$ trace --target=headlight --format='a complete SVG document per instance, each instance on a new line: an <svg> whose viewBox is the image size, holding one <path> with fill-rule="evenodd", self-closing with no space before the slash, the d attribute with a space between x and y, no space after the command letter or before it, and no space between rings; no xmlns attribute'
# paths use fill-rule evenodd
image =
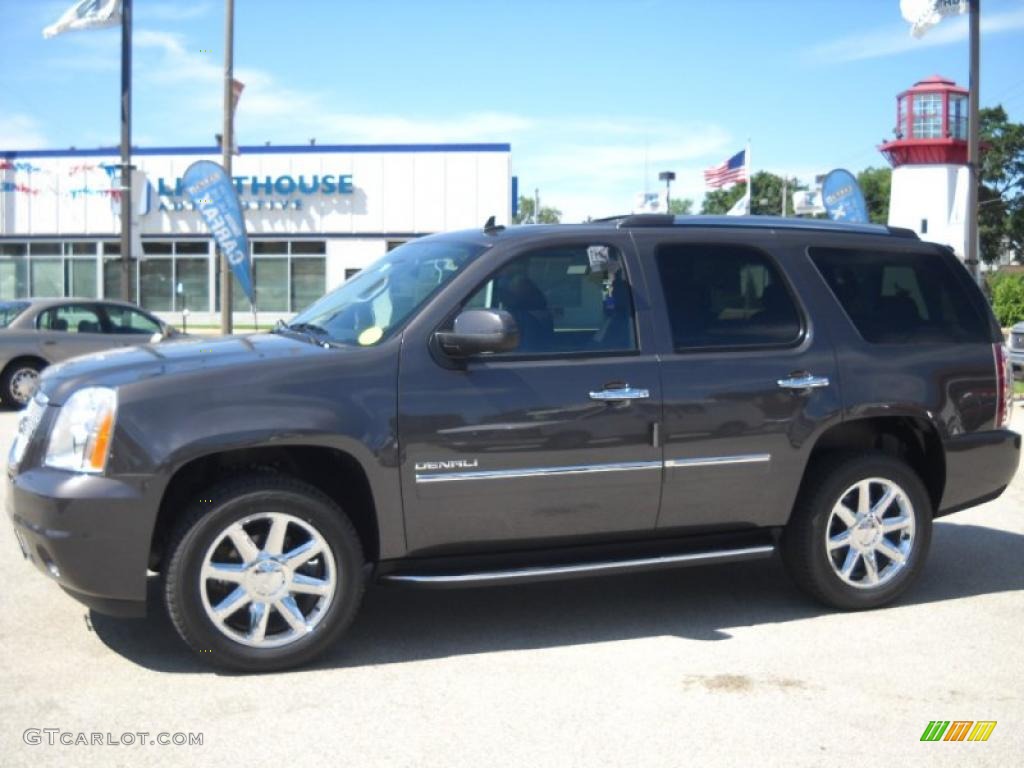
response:
<svg viewBox="0 0 1024 768"><path fill-rule="evenodd" d="M89 387L75 392L60 410L57 420L51 432L44 464L51 467L84 473L101 473L105 469L116 415L117 399L115 390L102 387Z"/></svg>

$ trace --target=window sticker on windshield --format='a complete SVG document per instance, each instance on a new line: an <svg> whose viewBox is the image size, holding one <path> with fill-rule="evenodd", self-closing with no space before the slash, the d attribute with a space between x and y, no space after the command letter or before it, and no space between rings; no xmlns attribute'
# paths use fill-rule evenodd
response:
<svg viewBox="0 0 1024 768"><path fill-rule="evenodd" d="M602 271L606 269L609 261L609 250L608 246L599 246L590 246L587 248L588 260L592 271Z"/></svg>
<svg viewBox="0 0 1024 768"><path fill-rule="evenodd" d="M380 340L384 333L383 327L375 326L371 326L360 333L357 340L359 345L366 346L374 344Z"/></svg>

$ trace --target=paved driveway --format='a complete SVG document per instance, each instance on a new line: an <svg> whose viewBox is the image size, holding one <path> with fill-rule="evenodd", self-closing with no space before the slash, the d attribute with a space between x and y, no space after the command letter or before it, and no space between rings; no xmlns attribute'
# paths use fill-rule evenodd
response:
<svg viewBox="0 0 1024 768"><path fill-rule="evenodd" d="M144 621L117 620L90 614L22 560L6 518L0 524L0 765L104 765L672 766L691 765L1019 765L1024 752L1024 475L999 500L938 523L926 572L910 594L889 609L863 613L829 613L800 597L775 561L519 587L441 592L371 589L350 635L312 669L265 676L241 677L211 672L185 650L158 604ZM71 745L25 744L24 733L29 728L100 734L104 741L132 732L203 733L203 745ZM921 743L921 733L933 719L998 721L987 743ZM0 442L7 451L16 415L0 412ZM1024 428L1020 406L1015 427Z"/></svg>

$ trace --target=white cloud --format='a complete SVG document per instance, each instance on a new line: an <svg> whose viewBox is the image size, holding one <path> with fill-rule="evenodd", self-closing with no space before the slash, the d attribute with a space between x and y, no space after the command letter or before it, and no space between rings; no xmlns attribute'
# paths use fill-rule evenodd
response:
<svg viewBox="0 0 1024 768"><path fill-rule="evenodd" d="M804 56L815 61L830 63L855 61L897 55L930 47L946 46L966 40L968 33L968 23L966 17L946 19L919 39L911 37L908 25L902 22L890 24L871 31L847 36L815 45L804 52ZM1024 8L1006 12L981 16L981 30L983 34L1000 34L1024 29Z"/></svg>
<svg viewBox="0 0 1024 768"><path fill-rule="evenodd" d="M523 193L540 187L542 202L562 209L566 221L628 212L638 191L658 189L657 172L673 169L677 174L672 196L699 199L703 196L702 168L719 162L743 144L715 125L700 123L683 124L647 118L576 115L552 117L483 110L449 114L443 116L337 110L338 95L310 90L281 80L262 68L246 67L236 69L236 77L245 84L236 119L236 137L240 144L303 143L314 136L320 143L398 143L511 142L514 174L518 175ZM223 96L221 63L210 55L191 48L183 34L142 27L135 32L137 97L135 121L138 134L158 134L166 144L208 143L219 128Z"/></svg>
<svg viewBox="0 0 1024 768"><path fill-rule="evenodd" d="M4 113L0 109L0 150L35 149L44 148L48 146L46 138L35 119L27 115L22 114Z"/></svg>

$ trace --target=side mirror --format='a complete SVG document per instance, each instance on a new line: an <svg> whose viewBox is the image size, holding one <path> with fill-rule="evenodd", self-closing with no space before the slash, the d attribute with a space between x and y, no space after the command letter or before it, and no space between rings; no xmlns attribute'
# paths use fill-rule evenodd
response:
<svg viewBox="0 0 1024 768"><path fill-rule="evenodd" d="M460 313L455 319L452 332L435 332L435 337L442 350L450 357L458 359L480 354L504 352L516 349L519 344L519 333L514 317L504 310L484 309L469 309Z"/></svg>
<svg viewBox="0 0 1024 768"><path fill-rule="evenodd" d="M161 342L165 337L163 333L159 332L154 332L149 339L149 344L157 344Z"/></svg>

